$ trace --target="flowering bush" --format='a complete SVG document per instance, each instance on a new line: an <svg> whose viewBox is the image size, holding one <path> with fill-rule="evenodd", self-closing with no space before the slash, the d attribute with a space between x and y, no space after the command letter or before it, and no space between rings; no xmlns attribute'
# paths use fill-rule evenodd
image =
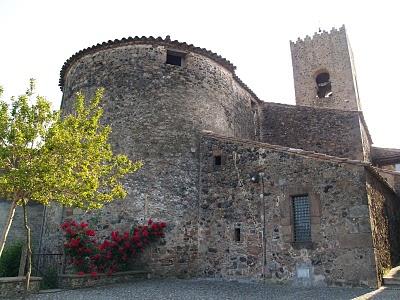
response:
<svg viewBox="0 0 400 300"><path fill-rule="evenodd" d="M143 251L146 246L164 236L164 229L166 226L166 222L154 222L150 219L146 225L133 228L128 232L119 233L118 231L112 231L110 237L101 242L95 239L96 233L86 222L65 221L61 226L65 236L66 242L64 246L65 253L71 258L70 262L75 268L78 274L90 273L92 276L96 276L98 272L111 274L116 271L121 270L125 270L132 258Z"/></svg>

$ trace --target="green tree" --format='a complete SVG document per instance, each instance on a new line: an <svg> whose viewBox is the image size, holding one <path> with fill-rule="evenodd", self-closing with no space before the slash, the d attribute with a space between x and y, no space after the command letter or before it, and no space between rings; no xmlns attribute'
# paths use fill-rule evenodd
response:
<svg viewBox="0 0 400 300"><path fill-rule="evenodd" d="M0 101L0 197L11 201L8 217L0 241L0 257L3 249L17 205L23 206L24 218L24 225L26 230L27 262L28 267L26 285L28 289L31 269L30 229L28 225L28 216L27 205L30 200L46 205L54 202L65 206L76 207L86 210L100 208L106 203L118 198L123 198L127 195L121 181L125 175L137 171L142 165L141 161L132 162L123 154L114 155L108 140L111 130L110 126L102 125L100 121L103 111L99 105L103 95L103 89L97 90L93 98L87 101L82 93L77 94L74 112L67 114L52 111L50 103L44 98L40 96L34 97L34 81L30 80L30 87L24 95L11 99L10 105L4 101Z"/></svg>

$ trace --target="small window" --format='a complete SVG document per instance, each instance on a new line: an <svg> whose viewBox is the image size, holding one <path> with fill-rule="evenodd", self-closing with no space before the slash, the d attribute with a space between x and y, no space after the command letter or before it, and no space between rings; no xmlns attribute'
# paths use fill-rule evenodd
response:
<svg viewBox="0 0 400 300"><path fill-rule="evenodd" d="M317 97L320 98L327 98L331 96L332 94L332 90L329 73L325 72L321 73L319 73L316 78L317 90Z"/></svg>
<svg viewBox="0 0 400 300"><path fill-rule="evenodd" d="M303 195L299 196L292 196L293 218L293 229L294 237L293 241L296 243L307 242L311 242L311 227L310 208L310 204L308 195Z"/></svg>
<svg viewBox="0 0 400 300"><path fill-rule="evenodd" d="M214 165L217 166L221 166L222 162L222 160L221 155L215 155L214 158Z"/></svg>
<svg viewBox="0 0 400 300"><path fill-rule="evenodd" d="M181 66L183 65L183 61L185 54L185 53L176 52L168 50L167 49L167 53L166 64L172 65Z"/></svg>
<svg viewBox="0 0 400 300"><path fill-rule="evenodd" d="M235 228L234 231L234 241L239 242L241 241L241 233L240 228Z"/></svg>
<svg viewBox="0 0 400 300"><path fill-rule="evenodd" d="M400 164L395 164L395 171L399 171L400 173Z"/></svg>

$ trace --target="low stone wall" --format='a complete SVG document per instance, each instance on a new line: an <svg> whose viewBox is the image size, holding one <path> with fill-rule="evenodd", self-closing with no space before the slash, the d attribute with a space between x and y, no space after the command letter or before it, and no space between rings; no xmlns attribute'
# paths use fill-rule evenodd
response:
<svg viewBox="0 0 400 300"><path fill-rule="evenodd" d="M74 289L105 285L109 284L118 283L129 282L136 279L147 279L150 274L146 271L128 271L124 272L117 272L110 275L105 274L101 273L94 276L90 274L79 275L75 274L63 274L59 275L59 287L65 289Z"/></svg>
<svg viewBox="0 0 400 300"><path fill-rule="evenodd" d="M371 172L367 172L367 190L369 202L369 208L371 223L373 241L376 261L378 285L382 284L383 275L387 270L397 266L400 260L400 245L399 238L400 232L399 228L400 224L400 207L399 198L389 186L381 181Z"/></svg>
<svg viewBox="0 0 400 300"><path fill-rule="evenodd" d="M0 277L0 299L7 299L16 298L22 296L24 293L25 281L25 277ZM40 288L40 283L42 279L41 277L31 277L30 286L30 290L29 288L30 293L37 293Z"/></svg>

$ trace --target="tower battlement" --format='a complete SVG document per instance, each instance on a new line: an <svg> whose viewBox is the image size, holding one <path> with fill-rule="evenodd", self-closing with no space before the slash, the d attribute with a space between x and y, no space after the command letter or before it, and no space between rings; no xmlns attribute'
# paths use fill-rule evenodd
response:
<svg viewBox="0 0 400 300"><path fill-rule="evenodd" d="M314 42L319 39L325 39L329 38L334 35L343 34L347 35L346 34L345 25L343 25L339 28L332 27L330 31L323 30L320 32L314 32L313 36L306 35L305 38L302 38L298 37L296 41L290 41L291 46L298 45L303 45L312 41L314 41Z"/></svg>

